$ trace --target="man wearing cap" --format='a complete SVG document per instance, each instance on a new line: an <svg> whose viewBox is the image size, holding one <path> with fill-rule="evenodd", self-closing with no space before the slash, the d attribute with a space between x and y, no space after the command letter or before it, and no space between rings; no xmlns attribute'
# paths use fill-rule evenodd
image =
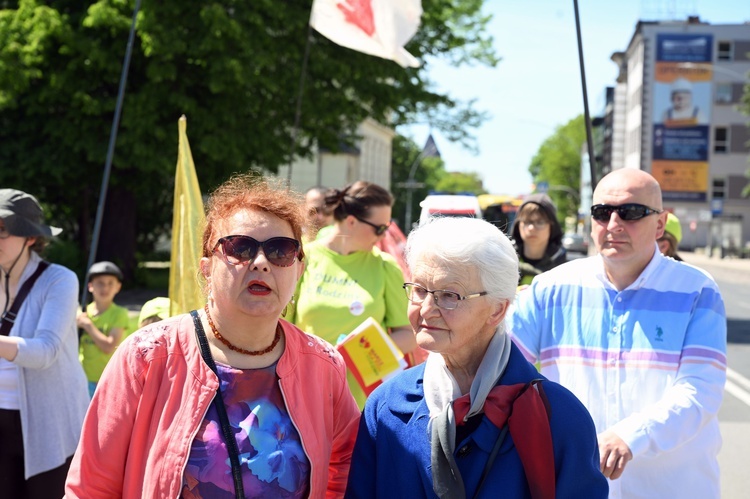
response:
<svg viewBox="0 0 750 499"><path fill-rule="evenodd" d="M86 379L78 359L78 347L75 317L77 308L78 280L73 272L59 265L45 263L38 254L45 246L47 239L60 233L61 229L45 225L41 206L33 196L15 189L0 189L0 308L2 315L0 333L0 494L4 497L62 497L68 468L79 439L82 424L89 400L86 387Z"/></svg>
<svg viewBox="0 0 750 499"><path fill-rule="evenodd" d="M147 325L161 321L170 317L171 300L167 297L156 297L144 303L139 314L138 323L139 321L138 327L141 328Z"/></svg>
<svg viewBox="0 0 750 499"><path fill-rule="evenodd" d="M682 238L682 231L679 219L673 213L668 213L663 235L657 239L659 250L662 254L678 261L683 261L676 251Z"/></svg>
<svg viewBox="0 0 750 499"><path fill-rule="evenodd" d="M721 444L717 414L722 401L726 370L726 317L723 299L714 280L702 270L660 255L656 241L663 233L667 215L662 208L662 197L658 182L644 170L617 169L600 180L593 195L591 233L598 255L569 262L538 276L527 290L519 294L509 322L513 339L529 361L540 361L541 373L571 390L589 410L597 429L602 473L610 479L610 497L673 497L718 498L720 494L718 455Z"/></svg>
<svg viewBox="0 0 750 499"><path fill-rule="evenodd" d="M88 382L89 394L93 397L96 386L109 360L124 336L129 324L128 310L114 303L114 298L121 289L123 275L119 268L113 263L108 261L101 261L93 264L88 273L88 289L94 300L87 306L86 311L79 314L77 318L77 324L86 334L80 337L80 359L87 377Z"/></svg>

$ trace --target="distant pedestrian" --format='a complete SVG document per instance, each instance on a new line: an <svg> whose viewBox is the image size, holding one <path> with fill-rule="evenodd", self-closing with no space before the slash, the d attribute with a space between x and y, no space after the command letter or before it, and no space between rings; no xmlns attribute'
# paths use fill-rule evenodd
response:
<svg viewBox="0 0 750 499"><path fill-rule="evenodd" d="M139 314L139 328L161 321L170 317L170 312L171 302L169 298L165 297L156 297L144 303Z"/></svg>
<svg viewBox="0 0 750 499"><path fill-rule="evenodd" d="M525 198L519 209L511 231L512 237L519 259L519 286L526 287L537 276L567 261L566 251L562 244L563 233L557 217L557 211L551 199L545 194L533 194Z"/></svg>
<svg viewBox="0 0 750 499"><path fill-rule="evenodd" d="M630 168L616 170L602 178L595 189L591 211L592 236L598 255L572 261L540 275L518 298L509 321L513 339L530 362L540 361L542 374L570 389L590 411L597 429L602 472L610 479L610 497L713 498L720 497L718 454L721 444L718 418L726 377L726 317L723 299L714 280L705 271L660 255L656 242L663 232L667 216L663 210L661 190L657 181L645 171Z"/></svg>
<svg viewBox="0 0 750 499"><path fill-rule="evenodd" d="M672 258L678 261L684 261L677 253L678 246L682 238L682 231L679 219L674 214L668 213L663 235L657 240L660 252L664 255Z"/></svg>
<svg viewBox="0 0 750 499"><path fill-rule="evenodd" d="M315 186L308 189L305 193L305 203L310 222L305 229L304 237L306 242L312 241L316 239L320 230L331 225L333 221L332 209L326 205L325 198L331 190L321 186Z"/></svg>
<svg viewBox="0 0 750 499"><path fill-rule="evenodd" d="M79 356L87 377L90 396L93 396L97 384L107 363L125 335L129 324L128 310L124 307L117 305L113 300L121 289L123 276L122 272L114 263L107 261L101 261L93 264L88 273L88 290L94 300L87 306L86 311L77 315L77 325L86 333L80 337Z"/></svg>
<svg viewBox="0 0 750 499"><path fill-rule="evenodd" d="M65 478L81 432L81 426L89 400L84 372L79 361L76 317L78 294L78 279L72 271L59 265L46 263L40 255L50 238L59 234L62 230L45 224L41 205L32 195L13 189L0 189L0 302L2 317L0 324L0 496L10 498L58 498L63 496Z"/></svg>

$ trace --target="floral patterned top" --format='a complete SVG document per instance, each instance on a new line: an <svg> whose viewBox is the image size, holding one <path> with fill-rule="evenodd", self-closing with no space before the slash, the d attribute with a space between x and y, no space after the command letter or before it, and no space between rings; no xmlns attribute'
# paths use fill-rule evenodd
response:
<svg viewBox="0 0 750 499"><path fill-rule="evenodd" d="M244 492L247 497L277 497L290 498L305 497L309 494L310 464L302 446L299 435L286 409L276 373L276 364L260 369L237 369L217 362L221 393L238 447L243 475ZM233 498L235 493L228 453L222 436L220 423L215 404L211 405L193 441L183 479L182 497L187 499L198 498Z"/></svg>

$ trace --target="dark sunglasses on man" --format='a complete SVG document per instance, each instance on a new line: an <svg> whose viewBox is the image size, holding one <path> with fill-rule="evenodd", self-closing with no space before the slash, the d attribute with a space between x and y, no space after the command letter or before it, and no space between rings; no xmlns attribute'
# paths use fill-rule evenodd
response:
<svg viewBox="0 0 750 499"><path fill-rule="evenodd" d="M243 235L230 235L219 239L212 251L216 252L220 246L225 262L231 265L239 265L254 261L260 248L269 262L275 266L288 267L292 265L296 258L302 259L300 242L294 239L285 237L274 237L261 242L251 237Z"/></svg>
<svg viewBox="0 0 750 499"><path fill-rule="evenodd" d="M662 213L662 210L657 210L638 203L628 203L620 205L599 204L591 206L591 215L594 220L601 222L608 222L611 218L612 213L616 212L621 219L625 221L637 221L649 215Z"/></svg>

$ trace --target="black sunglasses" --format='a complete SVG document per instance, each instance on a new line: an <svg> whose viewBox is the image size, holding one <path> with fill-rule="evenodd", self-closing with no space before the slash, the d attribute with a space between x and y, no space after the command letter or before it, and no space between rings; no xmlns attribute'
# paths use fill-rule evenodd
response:
<svg viewBox="0 0 750 499"><path fill-rule="evenodd" d="M299 255L301 245L299 241L285 237L274 237L261 242L251 237L242 235L231 235L220 238L213 249L214 253L221 246L224 259L229 265L239 265L254 261L260 248L270 263L276 266L283 267L290 267Z"/></svg>
<svg viewBox="0 0 750 499"><path fill-rule="evenodd" d="M621 219L627 221L634 221L639 220L649 215L662 213L662 210L657 210L641 204L633 203L618 205L598 204L591 207L591 215L594 220L601 222L608 222L611 218L612 213L616 211Z"/></svg>
<svg viewBox="0 0 750 499"><path fill-rule="evenodd" d="M355 215L351 215L357 220L370 226L375 230L375 235L379 236L383 234L389 229L390 223L386 225L377 225Z"/></svg>

